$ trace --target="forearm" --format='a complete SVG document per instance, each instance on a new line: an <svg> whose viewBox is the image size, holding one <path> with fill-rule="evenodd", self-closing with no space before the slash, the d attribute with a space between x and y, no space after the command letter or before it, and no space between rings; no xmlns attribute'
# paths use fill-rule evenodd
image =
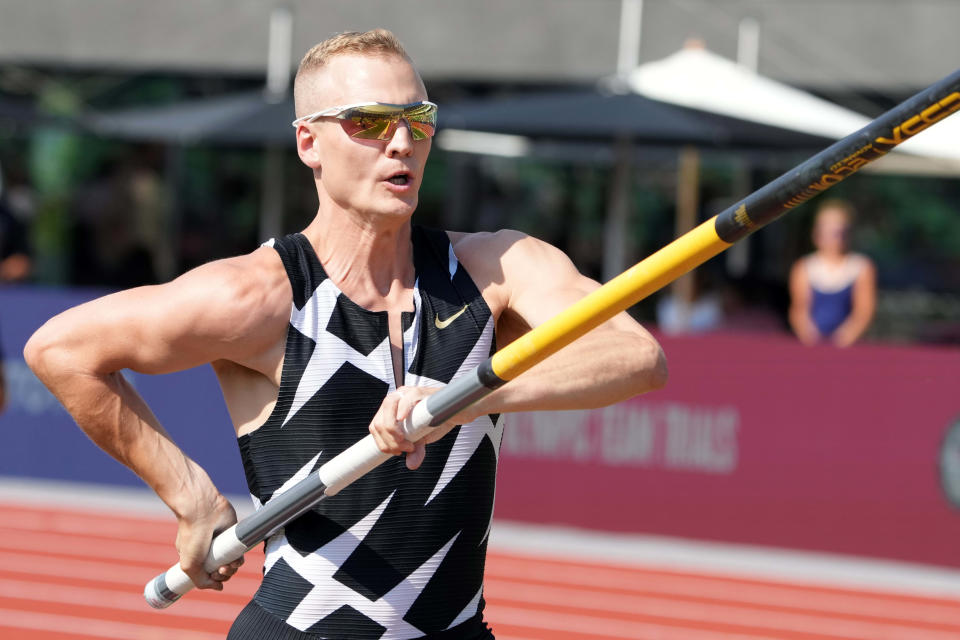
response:
<svg viewBox="0 0 960 640"><path fill-rule="evenodd" d="M805 344L815 344L820 338L820 334L812 320L807 309L803 308L791 308L788 317L792 328L796 336Z"/></svg>
<svg viewBox="0 0 960 640"><path fill-rule="evenodd" d="M861 338L869 326L872 319L872 314L860 314L854 313L845 320L836 330L833 335L834 342L839 346L847 346L851 345Z"/></svg>
<svg viewBox="0 0 960 640"><path fill-rule="evenodd" d="M218 492L205 472L176 446L142 398L119 372L100 374L79 367L75 361L59 356L55 348L27 350L28 364L68 411L82 430L104 451L132 470L148 484L179 518L193 516L201 504L217 499Z"/></svg>
<svg viewBox="0 0 960 640"><path fill-rule="evenodd" d="M523 411L588 409L609 405L646 392L660 388L666 383L667 369L663 352L654 340L623 331L608 330L587 334L533 367L482 400L468 410L471 415Z"/></svg>

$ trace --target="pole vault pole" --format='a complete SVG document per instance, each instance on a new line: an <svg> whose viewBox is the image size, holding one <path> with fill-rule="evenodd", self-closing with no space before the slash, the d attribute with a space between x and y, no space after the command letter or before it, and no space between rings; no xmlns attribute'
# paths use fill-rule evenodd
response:
<svg viewBox="0 0 960 640"><path fill-rule="evenodd" d="M408 440L417 441L429 431L599 325L804 202L826 190L921 131L960 109L960 69L952 74L885 113L860 130L840 140L721 213L688 232L541 325L511 343L473 370L417 404L404 426ZM277 530L327 497L332 496L392 456L380 452L370 434L320 467L317 471L214 539L204 567L209 571L233 561ZM166 608L195 586L177 564L147 584L144 594L150 606Z"/></svg>

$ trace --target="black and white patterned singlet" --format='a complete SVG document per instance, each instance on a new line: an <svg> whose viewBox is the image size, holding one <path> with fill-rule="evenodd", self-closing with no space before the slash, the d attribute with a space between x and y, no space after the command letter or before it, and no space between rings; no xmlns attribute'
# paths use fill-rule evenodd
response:
<svg viewBox="0 0 960 640"><path fill-rule="evenodd" d="M458 427L430 447L421 469L409 471L402 457L396 456L267 539L263 583L230 632L230 639L313 638L352 640L427 638L493 638L482 619L482 584L487 538L493 510L496 468L503 425L497 414ZM368 434L368 426L386 394L395 389L387 313L364 310L342 294L327 276L305 235L293 234L274 242L294 291L280 387L275 409L261 428L238 439L251 494L259 507ZM412 236L415 271L414 312L402 314L404 385L441 386L483 362L494 350L494 319L474 283L458 261L445 232L413 227Z"/></svg>

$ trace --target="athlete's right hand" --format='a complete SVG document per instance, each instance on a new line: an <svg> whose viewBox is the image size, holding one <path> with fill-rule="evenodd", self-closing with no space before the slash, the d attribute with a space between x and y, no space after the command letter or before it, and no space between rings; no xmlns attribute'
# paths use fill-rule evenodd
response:
<svg viewBox="0 0 960 640"><path fill-rule="evenodd" d="M230 502L217 492L215 495L198 497L192 502L189 509L183 511L178 517L178 529L176 541L176 547L180 555L180 566L191 579L197 588L206 589L223 590L223 582L230 579L244 562L242 557L232 563L220 567L212 572L207 572L204 567L204 562L214 537L237 522L236 514Z"/></svg>

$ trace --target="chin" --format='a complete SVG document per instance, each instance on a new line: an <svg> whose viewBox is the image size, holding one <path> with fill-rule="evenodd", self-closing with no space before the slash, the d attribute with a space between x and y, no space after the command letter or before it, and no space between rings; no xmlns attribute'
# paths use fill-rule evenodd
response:
<svg viewBox="0 0 960 640"><path fill-rule="evenodd" d="M411 217L417 207L418 199L414 198L412 202L396 200L382 209L383 213L392 217Z"/></svg>

